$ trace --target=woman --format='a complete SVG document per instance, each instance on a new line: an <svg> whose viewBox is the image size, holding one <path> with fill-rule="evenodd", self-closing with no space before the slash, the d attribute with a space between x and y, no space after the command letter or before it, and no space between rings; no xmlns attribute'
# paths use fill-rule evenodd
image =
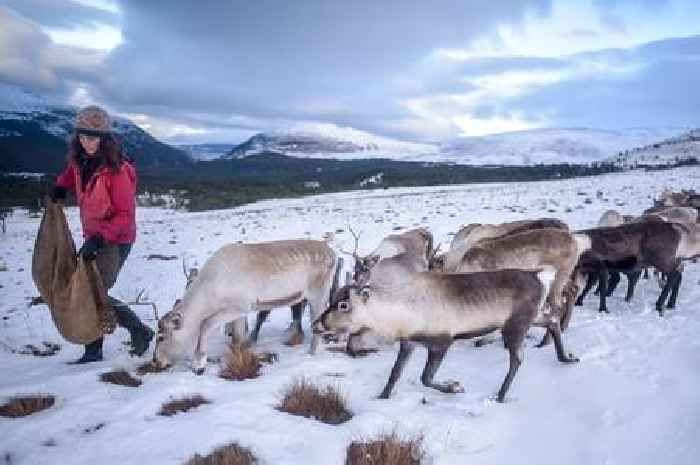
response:
<svg viewBox="0 0 700 465"><path fill-rule="evenodd" d="M76 117L75 132L68 147L68 166L58 178L51 197L55 201L65 199L68 190L74 191L79 206L84 242L78 253L79 257L87 261L95 260L105 288L110 289L115 283L117 276L130 251L136 235L135 216L136 173L133 164L123 156L120 145L113 135L109 115L102 109L96 106L90 106L81 110ZM129 331L131 338L132 354L140 356L146 353L154 332L141 322L135 313L123 302L110 296L109 300L116 314L118 324ZM102 360L103 337L85 346L85 354L74 363L88 363Z"/></svg>

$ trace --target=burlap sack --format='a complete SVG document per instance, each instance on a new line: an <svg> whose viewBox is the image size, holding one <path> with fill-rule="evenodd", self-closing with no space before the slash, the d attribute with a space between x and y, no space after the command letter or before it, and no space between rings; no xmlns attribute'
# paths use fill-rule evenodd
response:
<svg viewBox="0 0 700 465"><path fill-rule="evenodd" d="M87 263L76 258L75 246L61 205L48 199L45 202L45 212L40 225L35 244L32 263L32 276L35 284L50 310L54 322L58 330L67 341L78 344L86 344L92 342L104 334L113 332L116 325L116 319L113 310L109 304L106 292L94 262Z"/></svg>

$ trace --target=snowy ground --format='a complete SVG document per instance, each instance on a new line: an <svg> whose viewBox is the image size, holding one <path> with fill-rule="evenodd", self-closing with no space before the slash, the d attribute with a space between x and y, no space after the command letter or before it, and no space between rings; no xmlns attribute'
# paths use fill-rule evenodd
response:
<svg viewBox="0 0 700 465"><path fill-rule="evenodd" d="M426 356L417 350L390 400L377 400L395 357L393 346L361 360L321 349L317 356L306 355L306 347L288 348L281 344L290 313L285 310L275 311L261 333L259 349L279 353L279 362L265 367L263 377L242 383L219 380L214 363L201 378L182 366L171 373L146 375L139 389L107 385L98 380L99 373L122 367L132 370L145 359L130 358L123 343L128 337L122 328L106 340L105 362L83 366L66 365L81 354L81 348L61 341L44 306L27 307L29 299L37 294L31 279L31 254L39 220L17 210L9 219L0 254L0 345L15 348L48 340L64 345L57 356L43 358L14 354L0 346L0 402L15 394L53 393L58 404L42 413L19 419L0 418L0 460L13 464L162 464L181 463L193 455L234 440L251 447L264 464L343 464L345 447L352 439L394 429L409 434L422 433L429 460L436 465L526 463L606 464L695 464L700 456L700 356L699 265L687 266L677 308L661 319L652 309L659 290L653 281L641 281L634 302L625 304L620 290L609 302L611 315L598 315L593 297L577 310L565 339L568 349L580 357L580 364L564 366L556 361L553 348L533 348L541 332L532 329L524 361L504 405L490 401L507 370L507 354L498 343L475 349L469 342L456 343L435 379L461 379L467 393L448 396L423 387L418 379ZM349 225L362 232L360 252L367 252L396 227L428 226L443 244L462 223L494 222L546 216L561 218L575 228L593 226L603 211L611 207L627 213L640 213L663 188L697 188L700 178L698 167L651 173L636 172L565 181L384 190L336 194L292 200L268 201L231 210L191 214L145 207L138 210L139 239L112 293L131 300L143 288L163 313L182 292L184 284L180 261L146 261L147 254L172 254L200 264L223 243L305 237L318 238L334 232L336 244L352 249L351 235L338 231ZM334 427L274 410L285 384L300 375L338 386L347 395L354 419ZM156 416L161 403L172 396L201 393L213 403L174 417ZM222 355L226 341L219 331L211 340L210 356ZM80 233L76 210L67 211L76 236ZM143 318L155 325L148 307L137 307Z"/></svg>

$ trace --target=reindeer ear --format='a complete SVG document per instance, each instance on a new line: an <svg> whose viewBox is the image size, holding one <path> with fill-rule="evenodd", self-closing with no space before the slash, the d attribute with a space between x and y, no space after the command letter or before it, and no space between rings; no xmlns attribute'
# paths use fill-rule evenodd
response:
<svg viewBox="0 0 700 465"><path fill-rule="evenodd" d="M373 267L379 262L381 257L378 255L374 255L367 257L365 260L365 264L368 268L372 268Z"/></svg>

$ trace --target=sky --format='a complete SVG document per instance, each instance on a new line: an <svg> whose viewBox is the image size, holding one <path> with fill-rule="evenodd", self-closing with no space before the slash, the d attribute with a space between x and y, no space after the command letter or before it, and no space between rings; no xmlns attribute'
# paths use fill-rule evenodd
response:
<svg viewBox="0 0 700 465"><path fill-rule="evenodd" d="M545 127L588 127L606 129L641 127L699 127L700 123L700 28L697 0L432 0L297 0L216 1L90 0L0 0L0 83L19 86L58 102L81 106L96 103L129 118L158 137L172 143L238 142L257 132L282 129L302 123L328 123L409 141L436 141Z"/></svg>

